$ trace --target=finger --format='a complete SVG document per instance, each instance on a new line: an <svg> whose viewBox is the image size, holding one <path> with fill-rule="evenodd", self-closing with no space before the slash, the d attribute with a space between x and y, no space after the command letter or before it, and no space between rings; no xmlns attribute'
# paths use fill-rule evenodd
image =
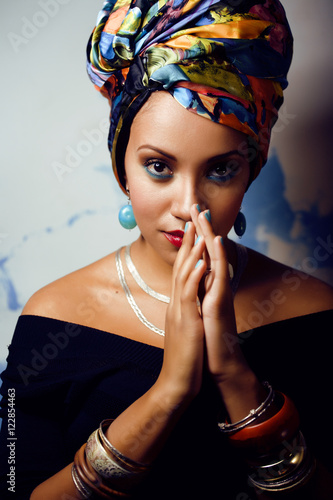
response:
<svg viewBox="0 0 333 500"><path fill-rule="evenodd" d="M205 272L199 286L199 290L198 294L201 304L203 300L207 293L213 301L212 304L216 301L223 304L227 297L230 298L231 289L230 288L228 263L226 251L223 244L223 239L217 235L213 240L212 245L212 249L210 257L211 261L211 270Z"/></svg>
<svg viewBox="0 0 333 500"><path fill-rule="evenodd" d="M177 276L180 282L182 279L183 281L187 280L190 273L194 270L197 265L199 260L201 260L205 247L205 242L203 236L198 236L189 252L186 254L186 258L182 261L182 265L178 269Z"/></svg>
<svg viewBox="0 0 333 500"><path fill-rule="evenodd" d="M206 211L203 212L198 204L196 204L191 207L190 211L192 219L196 229L196 232L197 236L203 236L203 233L202 228L200 224L200 217L202 217L201 213L202 214L206 214L210 212L206 210ZM203 256L208 268L210 268L209 259L209 257L206 248Z"/></svg>
<svg viewBox="0 0 333 500"><path fill-rule="evenodd" d="M202 234L205 239L207 249L205 257L206 262L209 269L213 269L211 262L214 257L214 249L213 242L216 235L215 234L212 228L210 210L206 210L198 214L197 223L197 230Z"/></svg>
<svg viewBox="0 0 333 500"><path fill-rule="evenodd" d="M178 252L173 268L173 282L178 273L179 270L183 265L190 252L193 247L195 240L195 227L192 222L188 222L186 226L186 230L184 234L182 244Z"/></svg>
<svg viewBox="0 0 333 500"><path fill-rule="evenodd" d="M172 295L172 299L176 300L180 300L182 298L183 290L191 272L195 269L198 262L201 258L205 247L205 243L203 237L198 237L194 243L192 237L195 231L194 226L190 230L194 232L193 233L186 243L180 259L177 259L177 265L174 271ZM192 293L196 296L197 292L197 288L195 288Z"/></svg>
<svg viewBox="0 0 333 500"><path fill-rule="evenodd" d="M207 267L205 262L203 259L199 259L189 274L183 290L182 297L181 297L183 305L190 305L192 308L194 305L197 312L197 300L199 293L199 287L202 280L205 274L206 268Z"/></svg>
<svg viewBox="0 0 333 500"><path fill-rule="evenodd" d="M217 277L218 275L225 283L229 283L229 267L226 249L224 245L223 238L219 236L216 236L213 241L214 253L214 266Z"/></svg>
<svg viewBox="0 0 333 500"><path fill-rule="evenodd" d="M209 246L210 250L213 251L213 246L212 248L214 237L215 239L216 234L214 233L211 221L211 215L210 210L206 210L198 214L198 219L197 223L198 229L200 232L204 237L206 241L207 247Z"/></svg>
<svg viewBox="0 0 333 500"><path fill-rule="evenodd" d="M190 213L194 226L195 224L196 232L197 236L202 236L202 233L200 227L198 223L198 217L201 212L200 206L198 204L194 204L190 209Z"/></svg>

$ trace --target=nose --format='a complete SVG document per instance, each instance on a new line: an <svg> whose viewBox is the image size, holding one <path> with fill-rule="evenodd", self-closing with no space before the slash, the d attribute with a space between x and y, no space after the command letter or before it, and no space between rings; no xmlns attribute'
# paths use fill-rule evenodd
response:
<svg viewBox="0 0 333 500"><path fill-rule="evenodd" d="M199 204L201 209L203 209L203 201L194 178L185 176L178 179L176 185L173 186L173 195L171 209L171 214L175 217L184 221L187 222L191 220L190 209L193 204Z"/></svg>

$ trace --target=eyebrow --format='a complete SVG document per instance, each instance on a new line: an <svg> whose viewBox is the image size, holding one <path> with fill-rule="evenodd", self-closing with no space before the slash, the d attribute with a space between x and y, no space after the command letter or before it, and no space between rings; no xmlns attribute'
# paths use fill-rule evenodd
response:
<svg viewBox="0 0 333 500"><path fill-rule="evenodd" d="M242 156L240 157L244 158L244 155L239 151L235 149L207 159L206 163L209 164L225 159L227 157L235 155ZM141 150L142 149L150 149L174 161L178 160L173 155L162 150L152 145L146 144L145 144L138 147L137 151Z"/></svg>
<svg viewBox="0 0 333 500"><path fill-rule="evenodd" d="M137 150L138 151L142 149L150 149L174 161L176 161L176 158L172 155L163 151L156 147L148 144L143 144L145 145L141 145Z"/></svg>
<svg viewBox="0 0 333 500"><path fill-rule="evenodd" d="M215 163L217 161L225 159L227 157L229 157L235 155L239 156L243 158L244 158L244 156L240 151L236 150L232 150L213 157L212 157L207 160L207 164Z"/></svg>

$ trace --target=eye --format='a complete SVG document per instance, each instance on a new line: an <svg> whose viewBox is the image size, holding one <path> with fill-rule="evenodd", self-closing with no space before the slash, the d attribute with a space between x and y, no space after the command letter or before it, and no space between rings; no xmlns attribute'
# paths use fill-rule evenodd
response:
<svg viewBox="0 0 333 500"><path fill-rule="evenodd" d="M234 160L230 160L223 163L219 163L210 168L207 173L207 177L208 179L220 182L225 182L229 180L237 174L239 170L240 166L238 161Z"/></svg>
<svg viewBox="0 0 333 500"><path fill-rule="evenodd" d="M172 176L172 172L168 165L162 161L157 159L152 159L145 162L144 166L147 172L147 173L156 178L163 179L169 178Z"/></svg>

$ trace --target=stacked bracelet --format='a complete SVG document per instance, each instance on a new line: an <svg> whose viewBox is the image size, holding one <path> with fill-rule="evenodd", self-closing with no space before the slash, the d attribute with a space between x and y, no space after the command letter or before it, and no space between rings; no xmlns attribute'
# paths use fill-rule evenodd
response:
<svg viewBox="0 0 333 500"><path fill-rule="evenodd" d="M231 444L242 451L249 466L249 480L252 485L260 490L276 492L287 491L300 487L310 479L315 469L315 463L307 447L303 436L299 429L300 419L296 408L291 399L279 392L275 393L267 382L263 384L269 389L268 398L255 410L251 410L248 416L238 422L231 424L219 424L221 431L227 434ZM254 423L268 408L275 399L281 402L281 408L274 416L258 424Z"/></svg>
<svg viewBox="0 0 333 500"><path fill-rule="evenodd" d="M82 497L83 499L87 499L91 498L93 492L92 489L87 486L86 482L83 481L80 477L77 470L77 467L73 463L72 470L72 478L76 488Z"/></svg>
<svg viewBox="0 0 333 500"><path fill-rule="evenodd" d="M283 441L287 441L293 437L298 431L300 422L298 412L294 404L290 398L279 392L276 392L276 396L282 401L282 405L279 411L273 416L264 422L243 428L234 434L229 436L230 441L235 447L258 453L263 454L280 445Z"/></svg>
<svg viewBox="0 0 333 500"><path fill-rule="evenodd" d="M268 463L266 458L261 465L257 464L250 469L249 480L252 485L261 490L274 492L285 491L298 488L308 482L315 470L316 464L308 449L303 435L300 431L293 442L292 448L284 446L280 449L280 453L271 458Z"/></svg>
<svg viewBox="0 0 333 500"><path fill-rule="evenodd" d="M109 443L101 429L102 429L102 424L100 428L92 433L88 440L85 452L87 460L96 472L102 477L107 480L115 487L126 491L131 489L142 481L149 471L149 467L137 463L124 456ZM104 443L108 444L107 448Z"/></svg>
<svg viewBox="0 0 333 500"><path fill-rule="evenodd" d="M119 498L130 498L129 494L114 489L92 468L91 464L87 461L85 453L86 444L84 444L77 452L74 458L74 463L72 467L72 476L74 484L84 499L109 499L114 497Z"/></svg>
<svg viewBox="0 0 333 500"><path fill-rule="evenodd" d="M109 427L113 420L107 419L102 421L98 430L98 434L101 441L106 450L120 462L128 470L132 472L139 473L146 473L150 470L150 465L141 463L133 460L125 456L118 451L108 440L105 434L106 429Z"/></svg>
<svg viewBox="0 0 333 500"><path fill-rule="evenodd" d="M111 424L112 420L106 420L101 423L100 427L91 434L86 444L81 447L75 455L74 462L72 469L72 478L76 488L80 494L84 499L93 498L103 498L107 499L115 497L126 498L130 498L130 493L134 487L138 485L148 473L150 469L147 465L136 462L121 454L107 439L104 432L105 428Z"/></svg>
<svg viewBox="0 0 333 500"><path fill-rule="evenodd" d="M267 397L263 403L256 409L252 409L246 417L239 421L231 424L227 423L220 423L218 424L221 431L228 434L234 433L248 426L256 420L265 413L272 403L274 399L275 394L271 386L268 382L264 382L262 385L268 389L268 393Z"/></svg>

